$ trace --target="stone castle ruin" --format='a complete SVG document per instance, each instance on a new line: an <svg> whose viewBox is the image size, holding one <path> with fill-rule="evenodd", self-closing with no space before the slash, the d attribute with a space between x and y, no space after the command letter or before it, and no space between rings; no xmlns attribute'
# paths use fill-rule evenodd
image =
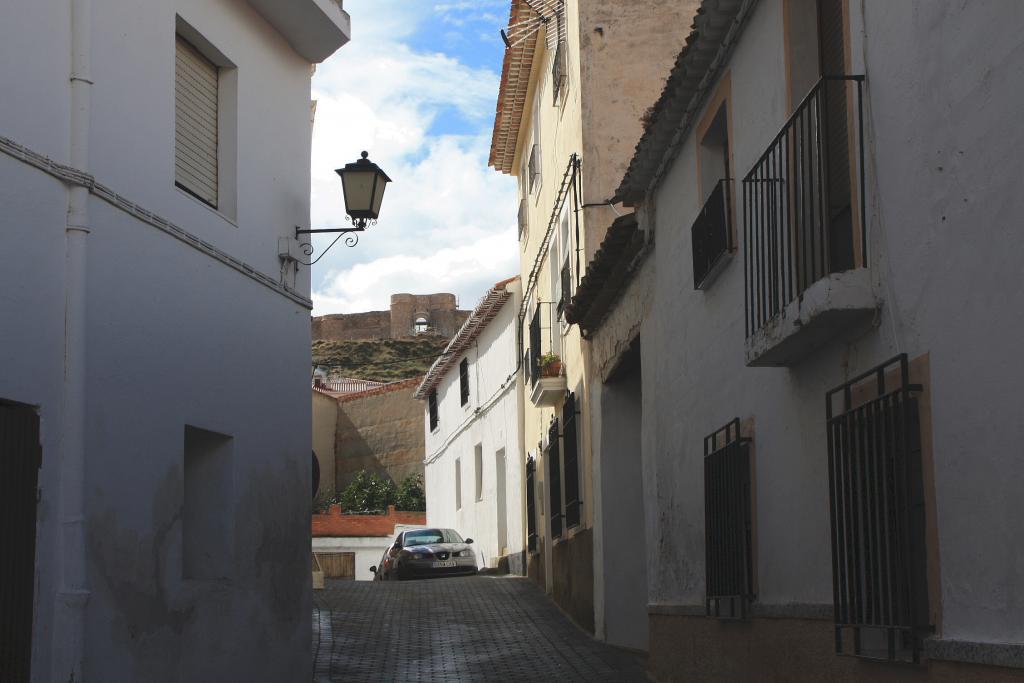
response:
<svg viewBox="0 0 1024 683"><path fill-rule="evenodd" d="M329 315L312 318L312 339L317 340L340 341L386 339L407 339L426 334L451 338L458 330L472 312L458 309L457 299L454 294L442 293L419 295L400 293L391 295L390 310L358 313Z"/></svg>

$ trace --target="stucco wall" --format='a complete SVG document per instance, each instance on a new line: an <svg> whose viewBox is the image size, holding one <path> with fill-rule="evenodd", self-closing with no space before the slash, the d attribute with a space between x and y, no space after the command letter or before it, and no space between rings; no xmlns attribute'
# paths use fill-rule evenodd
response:
<svg viewBox="0 0 1024 683"><path fill-rule="evenodd" d="M520 443L520 417L521 385L517 375L516 318L521 290L517 282L507 284L513 295L465 353L470 369L470 396L467 405L461 405L458 363L446 374L437 387L439 418L438 428L431 433L426 402L420 405L421 432L425 432L427 520L430 525L455 528L465 537L472 537L480 566L496 567L501 556L518 556L525 549L525 461ZM499 466L504 463L504 481L506 544L499 546ZM477 498L475 448L482 449L482 494ZM455 460L461 462L461 509L456 506ZM521 572L520 559L511 562ZM499 451L505 452L503 460L497 456Z"/></svg>
<svg viewBox="0 0 1024 683"><path fill-rule="evenodd" d="M1024 433L1011 398L1024 376L1017 357L1016 321L1005 314L1024 306L1016 256L1024 245L1019 229L1024 197L1007 189L1021 175L1024 134L1015 121L1024 80L1024 49L1015 30L1024 10L1014 3L980 2L957 5L923 2L867 2L865 18L852 2L853 72L866 74L865 96L870 269L883 310L873 324L853 330L791 368L748 368L744 366L743 256L740 252L706 293L692 290L689 226L700 208L692 133L652 198L657 234L652 310L642 329L644 393L644 484L648 494L648 579L651 604L701 606L704 590L702 437L736 417L754 419L758 603L770 605L832 603L824 399L826 390L902 351L914 357L930 353L932 375L924 381L931 400L935 484L932 492L938 520L939 593L939 638L987 642L1024 642L1023 575L1013 542L1024 508L1018 493L1024 480L1024 467L1016 456ZM732 83L732 147L738 177L742 177L768 145L787 117L781 0L759 2L728 65Z"/></svg>
<svg viewBox="0 0 1024 683"><path fill-rule="evenodd" d="M312 411L312 446L320 467L320 485L318 489L318 495L325 497L331 497L336 491L335 486L336 476L335 449L338 415L338 405L336 399L315 391L311 391Z"/></svg>
<svg viewBox="0 0 1024 683"><path fill-rule="evenodd" d="M335 484L337 492L345 489L359 471L364 470L386 476L397 484L411 474L423 474L423 450L422 405L411 397L420 380L405 382L400 388L379 389L366 394L344 397L338 401L337 425L335 445Z"/></svg>
<svg viewBox="0 0 1024 683"><path fill-rule="evenodd" d="M92 681L279 680L309 676L310 605L308 531L310 480L308 312L303 306L92 195L88 201L91 233L86 237L84 354L70 360L84 371L84 528L89 598L84 611L84 679ZM279 276L278 239L309 220L309 67L246 2L185 0L169 3L106 0L92 3L92 70L89 172L123 197L175 223L274 280ZM68 195L65 184L0 153L0 253L15 255L0 274L0 316L15 323L0 326L0 397L37 405L42 419L43 458L38 513L32 681L65 680L71 643L60 635L64 612L55 597L68 544L60 542L65 378L65 231ZM174 188L174 41L177 12L238 65L238 212L231 221ZM69 161L69 3L16 3L0 23L0 82L18 96L0 98L0 134L64 164ZM217 496L230 536L228 580L183 579L184 432L186 424L231 436L231 481ZM308 294L308 270L288 284Z"/></svg>

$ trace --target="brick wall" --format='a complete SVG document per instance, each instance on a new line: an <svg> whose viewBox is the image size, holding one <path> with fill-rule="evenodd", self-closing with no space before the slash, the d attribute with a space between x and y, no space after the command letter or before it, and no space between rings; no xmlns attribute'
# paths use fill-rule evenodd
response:
<svg viewBox="0 0 1024 683"><path fill-rule="evenodd" d="M344 515L339 505L332 505L327 514L312 514L312 537L388 537L394 534L395 524L426 525L426 512L397 512L394 506L389 506L385 515L366 515L362 514Z"/></svg>

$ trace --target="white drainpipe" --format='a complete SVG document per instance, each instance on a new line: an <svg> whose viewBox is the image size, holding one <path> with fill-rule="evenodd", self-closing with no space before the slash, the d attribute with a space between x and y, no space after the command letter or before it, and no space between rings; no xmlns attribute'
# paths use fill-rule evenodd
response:
<svg viewBox="0 0 1024 683"><path fill-rule="evenodd" d="M90 232L89 217L89 188L73 185L69 188L66 230L65 298L65 364L63 404L64 411L60 471L59 505L60 523L56 570L59 581L51 656L51 680L55 683L79 683L83 682L84 624L85 610L90 595L86 572L85 513L84 503L85 445L86 280L87 239ZM89 150L91 78L91 0L70 0L71 19L70 130L69 165L83 172L89 173Z"/></svg>

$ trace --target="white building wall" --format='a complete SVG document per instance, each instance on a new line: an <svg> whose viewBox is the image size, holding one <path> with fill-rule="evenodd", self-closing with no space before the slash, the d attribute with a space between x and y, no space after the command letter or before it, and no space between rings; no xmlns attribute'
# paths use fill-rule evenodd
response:
<svg viewBox="0 0 1024 683"><path fill-rule="evenodd" d="M385 550L390 547L393 537L338 537L312 538L313 553L354 553L355 571L355 581L372 581L375 574L369 570L371 566L378 566Z"/></svg>
<svg viewBox="0 0 1024 683"><path fill-rule="evenodd" d="M470 361L470 401L465 407L460 404L458 363L443 378L437 388L439 416L438 428L432 434L425 403L425 478L428 525L455 528L462 536L473 538L479 567L495 567L501 554L516 555L524 550L526 541L524 511L525 463L520 445L519 424L519 394L516 351L516 312L518 308L519 286L518 282L507 285L515 293L503 306L495 319L488 324L465 355ZM498 526L496 453L504 448L507 540L506 553L498 546ZM482 447L482 496L478 499L476 493L475 447ZM461 461L461 508L456 509L455 460Z"/></svg>
<svg viewBox="0 0 1024 683"><path fill-rule="evenodd" d="M290 680L309 671L309 551L310 441L309 372L308 270L287 282L300 296L291 298L90 194L86 270L85 377L85 538L89 599L85 609L82 678L87 681ZM92 3L14 3L0 23L0 81L8 95L0 99L0 135L63 164L69 161L70 4L91 10L91 76L90 174L123 197L172 222L274 281L279 280L278 238L309 222L309 66L244 2L183 0L173 3L96 0ZM38 510L36 603L33 639L33 681L65 680L51 665L70 645L56 639L59 576L65 548L60 545L65 312L65 230L69 191L64 183L0 152L0 253L7 255L0 286L0 397L40 407L43 453ZM174 42L176 13L182 16L237 65L238 210L231 221L174 188ZM184 432L186 424L231 436L231 476L219 499L231 532L229 577L206 581L183 579L182 532Z"/></svg>
<svg viewBox="0 0 1024 683"><path fill-rule="evenodd" d="M1024 292L1019 279L1024 195L1014 190L1024 172L1024 130L1018 125L1024 81L1024 50L1019 35L1024 5L995 1L960 4L871 1L851 4L855 72L865 74L870 268L882 309L874 325L835 341L792 368L746 368L744 362L743 248L706 293L692 290L689 226L699 210L693 131L649 203L657 228L652 309L642 331L644 391L644 486L648 494L648 584L651 604L701 607L704 595L702 438L735 417L754 419L758 602L771 605L832 603L824 392L899 353L931 355L930 391L941 594L940 638L988 642L1024 642L1024 574L1016 541L1023 512L1024 462L1018 457L1024 433L1015 396L1024 379L1019 350ZM786 117L782 0L761 0L726 66L732 78L732 141L737 184L779 131ZM742 220L742 199L736 199L737 216Z"/></svg>

